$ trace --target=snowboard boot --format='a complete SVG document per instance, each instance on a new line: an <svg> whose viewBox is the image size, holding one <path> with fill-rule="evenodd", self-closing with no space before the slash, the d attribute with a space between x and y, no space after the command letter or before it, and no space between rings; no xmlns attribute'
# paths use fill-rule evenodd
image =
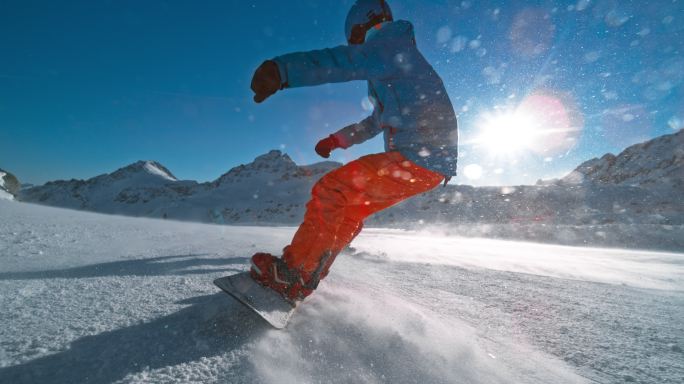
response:
<svg viewBox="0 0 684 384"><path fill-rule="evenodd" d="M293 305L295 305L313 292L313 289L309 288L298 271L288 267L283 260L267 253L258 253L252 256L250 273L252 278L263 286L270 288L277 292Z"/></svg>

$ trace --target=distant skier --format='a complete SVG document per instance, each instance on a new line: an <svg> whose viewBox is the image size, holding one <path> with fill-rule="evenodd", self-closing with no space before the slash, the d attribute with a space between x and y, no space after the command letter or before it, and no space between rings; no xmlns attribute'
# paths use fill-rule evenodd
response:
<svg viewBox="0 0 684 384"><path fill-rule="evenodd" d="M349 44L327 49L287 54L266 61L256 70L251 83L255 102L260 103L278 91L283 89L357 80L367 80L369 98L375 108L372 115L358 123L350 125L319 141L314 150L322 157L328 158L332 150L351 146L366 141L383 131L386 152L364 156L324 175L313 187L311 200L307 203L305 216L290 245L284 247L282 259L266 253L257 253L252 257L251 276L261 284L272 288L293 304L311 294L326 275L335 258L361 231L364 218L418 194L429 191L456 174L457 152L457 123L455 113L442 81L417 48L412 23L402 20L394 21L389 5L383 0L357 0L346 17L345 33Z"/></svg>

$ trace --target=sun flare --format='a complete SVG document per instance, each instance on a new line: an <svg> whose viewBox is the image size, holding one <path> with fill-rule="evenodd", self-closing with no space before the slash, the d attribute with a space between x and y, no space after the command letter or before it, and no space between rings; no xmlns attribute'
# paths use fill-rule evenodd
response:
<svg viewBox="0 0 684 384"><path fill-rule="evenodd" d="M484 116L483 120L480 126L481 133L478 142L486 148L491 154L498 155L511 155L534 148L534 144L540 132L540 125L534 115L526 113L523 111L517 110L498 114Z"/></svg>
<svg viewBox="0 0 684 384"><path fill-rule="evenodd" d="M476 141L477 145L485 149L492 157L516 157L532 153L547 156L563 153L574 145L581 129L582 123L574 112L574 108L570 107L560 99L551 95L539 94L533 94L523 99L519 105L507 109L498 107L494 112L489 112L482 115L477 126L479 131Z"/></svg>

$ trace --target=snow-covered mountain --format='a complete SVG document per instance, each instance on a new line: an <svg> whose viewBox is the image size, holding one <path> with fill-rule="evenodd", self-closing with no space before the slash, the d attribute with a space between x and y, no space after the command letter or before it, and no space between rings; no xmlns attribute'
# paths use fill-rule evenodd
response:
<svg viewBox="0 0 684 384"><path fill-rule="evenodd" d="M285 154L275 150L256 158L253 162L235 167L214 181L206 183L177 179L169 170L159 163L151 161L141 161L120 169L110 174L105 174L86 180L57 181L23 191L20 195L22 201L62 207L107 213L220 223L289 223L300 219L312 185L321 175L341 165L333 162L324 162L309 166L298 166Z"/></svg>
<svg viewBox="0 0 684 384"><path fill-rule="evenodd" d="M394 223L446 223L457 224L480 223L493 225L492 232L520 238L521 225L561 224L574 226L581 225L643 224L652 225L684 225L684 202L681 197L684 186L684 130L675 134L663 136L628 148L617 156L609 154L586 162L570 174L560 180L545 181L533 186L489 187L451 186L437 189L376 215L373 219L375 223L385 226Z"/></svg>
<svg viewBox="0 0 684 384"><path fill-rule="evenodd" d="M659 137L649 141L631 146L618 155L607 154L600 158L594 158L582 164L570 174L563 178L564 183L579 183L588 182L615 185L625 185L645 187L666 187L675 188L680 191L684 190L684 129L676 133Z"/></svg>
<svg viewBox="0 0 684 384"><path fill-rule="evenodd" d="M660 243L671 249L680 247L683 241L673 238L667 226L684 226L684 203L681 198L684 175L682 169L684 132L680 131L629 148L617 156L609 155L586 162L565 178L544 182L532 186L476 187L462 185L441 187L377 214L368 221L369 226L418 228L433 224L467 235L553 241L572 244L579 239L594 237L594 244L619 245L622 238L609 239L603 234L616 232L615 225L640 225L632 232L664 237ZM177 180L166 168L156 162L139 162L112 173L87 180L56 181L24 191L19 195L23 201L108 213L219 223L280 224L297 225L302 218L312 185L320 176L340 165L332 162L323 162L308 166L299 166L279 151L271 151L248 164L237 166L210 183ZM561 238L549 232L549 228L566 225L567 233ZM660 242L649 238L646 243L652 244ZM472 226L473 222L489 226ZM590 236L586 233L588 227L594 235Z"/></svg>
<svg viewBox="0 0 684 384"><path fill-rule="evenodd" d="M134 214L138 212L142 215L150 212L131 207L136 203L156 200L163 205L165 198L176 195L178 189L170 186L191 186L197 184L193 182L179 182L171 172L159 163L152 161L140 161L107 174L103 174L87 180L62 180L49 182L42 186L20 191L21 200L68 208L89 210L110 213L117 213Z"/></svg>
<svg viewBox="0 0 684 384"><path fill-rule="evenodd" d="M14 200L20 189L21 185L18 180L14 175L7 171L0 169L0 199Z"/></svg>

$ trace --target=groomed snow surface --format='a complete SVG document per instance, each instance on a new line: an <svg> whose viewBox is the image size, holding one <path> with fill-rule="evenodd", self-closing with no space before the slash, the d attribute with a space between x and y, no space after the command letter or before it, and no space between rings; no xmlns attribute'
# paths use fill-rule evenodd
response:
<svg viewBox="0 0 684 384"><path fill-rule="evenodd" d="M393 230L367 230L337 260L331 273L314 295L305 301L286 330L274 330L212 285L213 278L247 269L248 256L259 250L277 253L290 240L295 228L233 227L108 216L0 200L0 383L575 383L681 383L684 375L684 254L556 246L458 237Z"/></svg>

